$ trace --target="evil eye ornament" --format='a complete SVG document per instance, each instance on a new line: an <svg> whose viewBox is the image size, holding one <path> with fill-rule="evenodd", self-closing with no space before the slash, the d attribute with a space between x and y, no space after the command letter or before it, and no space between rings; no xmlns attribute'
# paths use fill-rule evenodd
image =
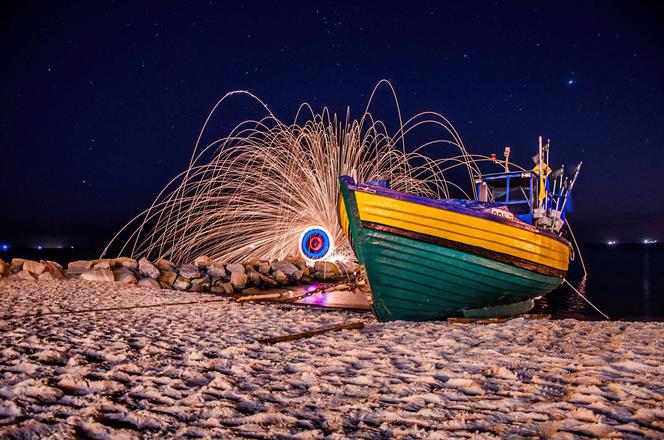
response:
<svg viewBox="0 0 664 440"><path fill-rule="evenodd" d="M334 246L332 237L328 230L319 226L314 226L306 229L302 234L299 241L299 247L300 251L305 258L313 261L320 260L331 254Z"/></svg>

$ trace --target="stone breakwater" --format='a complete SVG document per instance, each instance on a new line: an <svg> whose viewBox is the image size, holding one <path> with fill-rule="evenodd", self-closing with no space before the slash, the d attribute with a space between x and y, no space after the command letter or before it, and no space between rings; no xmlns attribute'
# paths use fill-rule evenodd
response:
<svg viewBox="0 0 664 440"><path fill-rule="evenodd" d="M245 304L208 293L196 295L216 302L78 314L66 312L93 307L145 306L189 301L191 293L116 283L91 283L79 278L67 282L49 281L0 282L0 308L11 316L0 319L0 439L153 438L387 439L494 438L662 438L664 434L664 323L588 322L569 320L533 321L517 319L501 324L476 325L435 322L415 323L407 322L377 323L370 314L298 307L287 304ZM269 345L257 342L264 338L342 324L351 321L364 321L365 329L323 334L316 337ZM42 311L54 314L37 316L31 314Z"/></svg>
<svg viewBox="0 0 664 440"><path fill-rule="evenodd" d="M319 261L312 265L300 257L289 256L280 261L264 261L257 257L251 257L242 263L225 263L202 255L192 263L178 267L167 259L160 259L155 264L145 258L138 260L126 257L110 259L84 260L70 262L65 270L59 263L51 261L38 261L16 258L7 263L0 259L0 277L11 280L59 280L77 278L90 281L115 283L194 292L209 292L218 294L233 295L248 291L248 289L268 289L300 284L310 284L316 281L333 282L343 280L354 279L357 266L350 263L336 263Z"/></svg>

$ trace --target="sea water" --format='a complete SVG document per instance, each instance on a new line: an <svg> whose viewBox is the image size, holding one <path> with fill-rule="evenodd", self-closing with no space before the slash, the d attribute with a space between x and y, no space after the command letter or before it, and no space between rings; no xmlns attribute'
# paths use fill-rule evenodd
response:
<svg viewBox="0 0 664 440"><path fill-rule="evenodd" d="M591 244L581 246L581 256L577 255L571 265L567 278L584 296L613 320L629 320L664 321L664 246L658 245L633 244L615 245ZM549 313L557 318L596 319L602 318L591 306L568 286L563 285L537 303L534 312ZM581 261L582 256L588 273L585 278Z"/></svg>

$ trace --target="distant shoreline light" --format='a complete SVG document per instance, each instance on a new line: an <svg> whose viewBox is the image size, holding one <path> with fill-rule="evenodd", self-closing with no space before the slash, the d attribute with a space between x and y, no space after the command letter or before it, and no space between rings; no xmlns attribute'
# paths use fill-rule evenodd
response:
<svg viewBox="0 0 664 440"><path fill-rule="evenodd" d="M643 242L643 244L648 245L652 244L656 244L657 242L657 240L655 239L644 239Z"/></svg>

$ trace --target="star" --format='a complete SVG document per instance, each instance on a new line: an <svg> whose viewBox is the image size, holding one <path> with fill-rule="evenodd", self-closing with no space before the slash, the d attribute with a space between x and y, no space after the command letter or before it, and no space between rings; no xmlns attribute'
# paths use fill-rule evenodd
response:
<svg viewBox="0 0 664 440"><path fill-rule="evenodd" d="M576 82L577 81L573 78L571 78L567 80L566 83L569 86L573 86Z"/></svg>

